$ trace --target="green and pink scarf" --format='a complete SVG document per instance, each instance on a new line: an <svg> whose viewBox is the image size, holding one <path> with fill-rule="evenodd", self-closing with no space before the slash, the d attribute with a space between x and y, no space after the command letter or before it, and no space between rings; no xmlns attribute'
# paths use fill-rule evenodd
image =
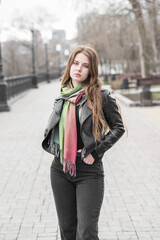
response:
<svg viewBox="0 0 160 240"><path fill-rule="evenodd" d="M72 176L76 176L76 165L77 145L77 134L76 113L76 106L80 101L83 94L84 94L81 84L78 85L74 88L72 85L72 83L71 78L68 83L61 86L61 95L66 98L66 100L63 106L63 108L61 116L59 123L59 135L60 155L60 161L62 165L63 163L63 168L64 172L68 172Z"/></svg>

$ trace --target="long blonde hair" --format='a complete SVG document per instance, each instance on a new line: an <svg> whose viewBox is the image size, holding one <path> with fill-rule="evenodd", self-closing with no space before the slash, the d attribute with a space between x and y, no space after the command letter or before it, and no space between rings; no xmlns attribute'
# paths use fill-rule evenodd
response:
<svg viewBox="0 0 160 240"><path fill-rule="evenodd" d="M82 53L88 57L89 61L89 73L88 77L83 83L83 88L85 93L87 97L87 101L88 107L92 110L93 116L93 120L92 118L93 124L93 133L96 140L101 141L100 135L105 133L108 129L108 125L104 118L103 112L102 109L102 105L101 92L100 94L102 84L100 80L98 78L98 64L99 60L98 59L98 55L96 51L92 46L88 45L80 45L74 49L70 56L62 78L62 84L65 84L70 78L70 69L76 56L78 53Z"/></svg>

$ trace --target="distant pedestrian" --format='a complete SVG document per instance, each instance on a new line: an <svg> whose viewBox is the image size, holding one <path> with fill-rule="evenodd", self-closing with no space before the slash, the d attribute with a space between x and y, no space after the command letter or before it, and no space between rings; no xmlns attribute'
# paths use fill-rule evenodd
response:
<svg viewBox="0 0 160 240"><path fill-rule="evenodd" d="M51 182L56 206L62 240L98 240L98 221L104 193L104 173L102 159L104 153L116 143L125 131L120 112L115 99L111 97L109 91L101 89L101 83L98 77L98 58L97 53L93 47L81 45L74 49L69 59L62 79L62 83L60 91L60 96L55 101L52 114L49 119L47 127L45 131L45 137L42 143L44 149L55 156L51 166Z"/></svg>

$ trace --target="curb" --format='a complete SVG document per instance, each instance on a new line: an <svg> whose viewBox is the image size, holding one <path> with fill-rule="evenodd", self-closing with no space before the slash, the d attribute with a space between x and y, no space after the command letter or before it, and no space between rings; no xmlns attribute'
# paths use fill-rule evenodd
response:
<svg viewBox="0 0 160 240"><path fill-rule="evenodd" d="M115 98L121 102L123 104L129 107L140 106L140 102L138 101L133 101L130 99L124 96L119 93L114 92L114 94Z"/></svg>
<svg viewBox="0 0 160 240"><path fill-rule="evenodd" d="M140 106L140 102L138 101L133 101L130 99L115 91L109 86L111 85L103 85L103 88L108 89L110 93L114 95L115 98L123 104L129 107Z"/></svg>

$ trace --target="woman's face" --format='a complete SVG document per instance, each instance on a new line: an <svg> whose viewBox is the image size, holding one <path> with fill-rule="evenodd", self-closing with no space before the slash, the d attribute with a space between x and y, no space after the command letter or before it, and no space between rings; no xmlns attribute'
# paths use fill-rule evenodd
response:
<svg viewBox="0 0 160 240"><path fill-rule="evenodd" d="M70 78L71 76L73 86L75 87L80 83L81 83L86 80L89 74L89 60L87 56L82 53L78 53L75 57L75 58L72 65L71 64L70 73Z"/></svg>

